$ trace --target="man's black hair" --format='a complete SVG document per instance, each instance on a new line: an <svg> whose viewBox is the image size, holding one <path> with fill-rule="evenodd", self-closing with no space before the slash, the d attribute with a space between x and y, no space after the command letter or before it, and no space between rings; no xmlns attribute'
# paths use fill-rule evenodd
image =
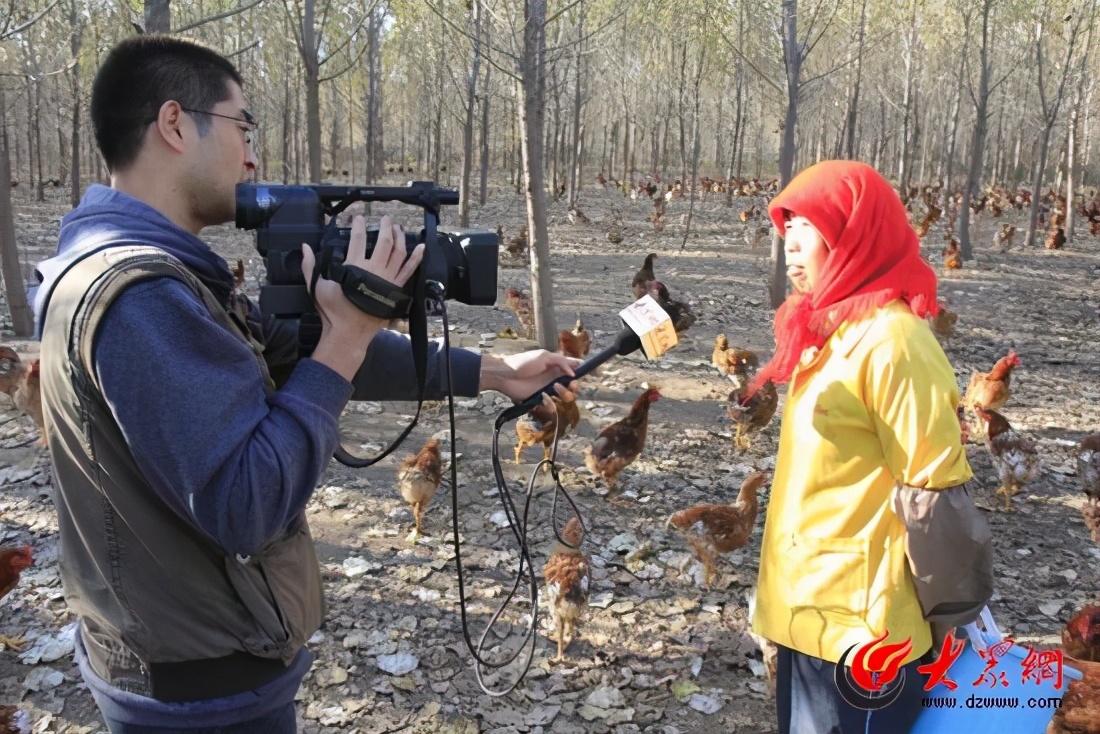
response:
<svg viewBox="0 0 1100 734"><path fill-rule="evenodd" d="M212 50L188 41L161 35L142 35L123 40L112 49L98 70L93 84L90 109L96 140L109 170L118 171L132 164L138 156L147 126L155 120L164 101L175 100L184 108L206 111L230 97L229 81L242 85L240 76L231 62ZM196 115L194 119L200 134L205 134L212 122L208 116Z"/></svg>

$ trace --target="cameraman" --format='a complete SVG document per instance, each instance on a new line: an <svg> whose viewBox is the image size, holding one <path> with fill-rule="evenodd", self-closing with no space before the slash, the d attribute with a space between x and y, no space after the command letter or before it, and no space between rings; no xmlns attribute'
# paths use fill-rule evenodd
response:
<svg viewBox="0 0 1100 734"><path fill-rule="evenodd" d="M41 264L35 303L41 350L42 395L60 526L60 566L67 602L80 621L75 658L112 733L177 731L294 732L294 696L313 659L303 646L323 620L322 578L303 510L338 443L337 419L351 396L416 399L410 343L349 303L336 283L321 279L314 294L324 331L311 359L296 360L294 340L236 292L227 264L196 236L204 228L234 219L236 184L253 176L255 119L248 113L239 75L228 60L195 44L167 37L143 36L122 41L107 55L94 82L90 109L97 141L111 174L111 187L93 186L62 224L57 256ZM468 397L490 388L519 399L572 369L573 361L539 350L499 360L458 349L451 357L457 393ZM367 259L363 218L355 219L347 262L401 286L421 262L423 245L406 258L402 232L384 216L375 252ZM429 358L428 398L441 398L441 351L436 343ZM306 247L303 266L308 283L314 261Z"/></svg>

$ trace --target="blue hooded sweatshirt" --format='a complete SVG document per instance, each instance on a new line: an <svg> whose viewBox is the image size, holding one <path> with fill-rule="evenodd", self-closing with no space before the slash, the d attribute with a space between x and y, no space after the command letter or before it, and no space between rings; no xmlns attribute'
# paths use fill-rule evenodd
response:
<svg viewBox="0 0 1100 734"><path fill-rule="evenodd" d="M299 360L279 389L268 396L251 348L215 321L188 286L173 278L155 278L134 284L122 292L100 320L92 358L106 400L139 467L155 492L177 514L230 554L251 555L282 534L302 513L338 443L338 418L349 398L416 400L416 387L409 340L399 333L382 331L374 340L353 385L325 365L310 359ZM227 298L234 281L225 261L194 235L176 226L157 210L122 192L93 184L76 209L63 218L57 255L37 267L40 284L34 296L37 329L44 326L50 288L68 264L85 252L105 246L140 244L159 247L185 263L220 300ZM112 688L90 670L78 643L77 656L84 677L105 716L138 725L175 726L186 715L190 726L227 726L264 715L291 702L312 658L304 648L282 676L259 690L220 699L169 704ZM453 350L450 357L456 395L474 396L478 391L480 356L467 350ZM442 350L433 342L429 357L427 400L442 397Z"/></svg>

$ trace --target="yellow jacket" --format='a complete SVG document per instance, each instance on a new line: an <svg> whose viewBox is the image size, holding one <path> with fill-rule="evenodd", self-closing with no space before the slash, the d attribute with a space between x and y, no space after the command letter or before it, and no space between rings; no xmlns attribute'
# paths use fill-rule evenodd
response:
<svg viewBox="0 0 1100 734"><path fill-rule="evenodd" d="M928 325L898 300L856 322L843 324L820 350L807 349L788 386L775 471L764 530L753 631L776 643L836 663L849 646L867 643L888 630L890 645L911 637L913 648L904 663L917 659L931 647L932 638L913 587L905 551L905 526L892 509L891 495L897 483L937 490L961 484L971 477L955 411L959 398L954 372Z"/></svg>

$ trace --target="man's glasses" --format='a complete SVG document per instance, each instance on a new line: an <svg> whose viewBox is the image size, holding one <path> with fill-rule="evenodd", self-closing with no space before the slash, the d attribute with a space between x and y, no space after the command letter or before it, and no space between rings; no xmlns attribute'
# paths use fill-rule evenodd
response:
<svg viewBox="0 0 1100 734"><path fill-rule="evenodd" d="M181 107L180 109L186 112L213 116L233 121L246 127L241 130L246 133L246 141L249 145L253 145L252 135L258 130L258 122L252 114L245 110L241 110L242 117L235 117L231 116L204 110L199 110Z"/></svg>

